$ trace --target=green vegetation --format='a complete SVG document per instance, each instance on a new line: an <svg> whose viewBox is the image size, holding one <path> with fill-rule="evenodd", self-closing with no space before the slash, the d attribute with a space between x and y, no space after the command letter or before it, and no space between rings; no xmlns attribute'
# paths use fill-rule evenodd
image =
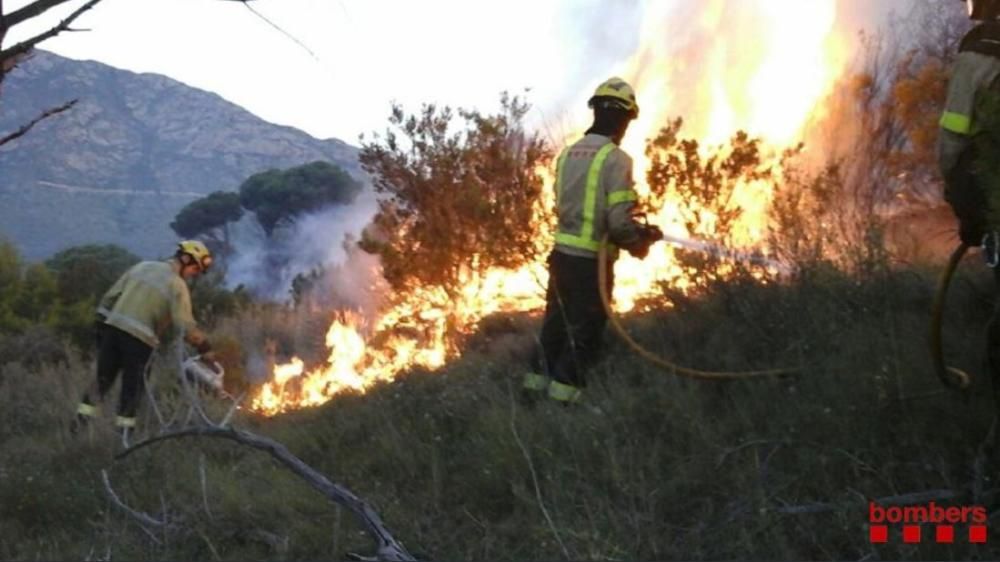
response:
<svg viewBox="0 0 1000 562"><path fill-rule="evenodd" d="M671 191L719 218L712 233L725 241L743 210L731 202L734 183L767 177L774 188L768 233L779 257L799 267L791 276L762 282L758 272L732 266L724 274L703 256L683 256L683 265L700 273L687 293L668 286L624 322L637 341L683 365L716 370L800 367L795 377L715 383L683 379L655 369L613 338L578 407L522 402L517 388L538 329L538 314L493 316L462 344L463 356L434 372L414 370L363 395L344 394L323 406L268 419L240 410L232 423L278 440L301 459L369 501L414 555L433 560L674 559L997 559L997 544L969 545L959 525L954 545L932 544L904 545L896 528L888 545L872 545L868 538L868 500L939 490L942 505L998 505L997 455L986 436L997 411L984 369L983 337L995 290L991 272L973 263L963 267L949 297L945 330L949 362L978 376L968 394L943 389L933 372L925 341L937 264L889 254L878 207L909 193L895 181L901 169L929 178L933 169L925 107L939 107L941 89L926 87L945 63L923 53L894 62L889 73L862 72L844 92L849 106L838 115L867 133L814 171L797 163L798 149L783 153L780 179L768 174L756 140L739 133L728 146L705 153L680 136L680 122L671 122L648 146L654 199ZM343 558L348 551L370 554L371 542L356 521L262 454L227 443L194 438L157 445L114 463L115 440L109 419L74 438L67 427L80 392L93 376L93 363L49 333L65 312L59 275L95 275L103 270L24 264L10 245L0 245L0 446L0 545L1 559L192 559L283 560ZM385 259L387 277L399 291L416 282L455 286L461 268L518 262L536 251L523 227L538 186L532 165L549 157L543 145L519 129L525 106L506 97L498 117L460 112L467 129L451 135L451 112L428 106L420 116L405 117L397 107L389 123L398 130L364 147L363 159L388 201L362 245ZM323 333L335 311L254 303L209 277L194 288L199 317L207 317L227 370L227 388L243 390L242 370L255 350L271 348L279 358L296 352L311 366L325 359ZM258 218L267 231L323 197L288 198L280 171L248 179ZM143 408L139 438L157 431L156 413L179 420L186 415L174 363L164 354L152 372L157 408ZM111 467L111 480L123 501L167 523L146 529L109 501L100 481L100 470ZM689 224L703 223L694 205L680 211ZM323 273L299 278L297 297ZM210 415L218 420L226 404L210 403ZM78 299L80 323L93 305ZM513 159L509 142L530 150ZM54 341L55 351L31 346Z"/></svg>
<svg viewBox="0 0 1000 562"><path fill-rule="evenodd" d="M90 299L95 303L125 270L140 261L139 257L119 246L111 244L103 245L92 244L68 248L55 254L44 263L46 267L55 274L61 298L72 303Z"/></svg>
<svg viewBox="0 0 1000 562"><path fill-rule="evenodd" d="M300 214L318 209L331 204L346 204L352 202L363 186L338 166L320 160L311 163L283 170L270 170L252 175L241 184L239 191L240 202L244 208L255 213L256 219L269 237L278 226L292 220Z"/></svg>
<svg viewBox="0 0 1000 562"><path fill-rule="evenodd" d="M0 241L0 363L17 359L36 365L46 361L66 359L65 339L89 352L93 341L92 326L96 301L121 273L139 259L120 247L112 245L91 245L69 248L57 254L44 263L26 263L12 244L6 241Z"/></svg>
<svg viewBox="0 0 1000 562"><path fill-rule="evenodd" d="M221 250L225 253L231 251L229 224L241 220L243 213L239 193L218 191L190 203L181 209L169 226L180 238L192 238L203 237L209 240L217 251Z"/></svg>
<svg viewBox="0 0 1000 562"><path fill-rule="evenodd" d="M920 395L940 389L926 356L925 333L933 276L920 270L874 272L864 279L816 269L784 284L763 286L748 281L720 283L702 297L677 300L675 308L627 319L636 338L685 364L724 369L800 364L805 368L797 378L717 384L690 382L653 369L616 342L590 382L588 407L568 409L545 402L528 409L516 397L522 350L531 344L536 318L509 318L507 331L494 330L471 341L464 358L435 373L417 372L363 396L342 396L324 407L268 420L240 413L235 423L283 442L296 455L374 504L391 530L415 553L431 559L830 559L989 559L998 555L994 545L873 545L867 540L867 499L941 488L967 494L975 479L974 461L993 414L987 379L980 375L971 394ZM340 559L348 551L369 552L370 544L354 521L263 455L220 442L194 439L159 446L113 466L112 479L123 500L160 518L165 511L175 526L153 530L156 542L104 497L97 470L111 465L111 428L98 425L92 438L71 438L64 429L78 392L91 376L88 365L74 360L63 366L31 370L8 363L0 380L0 449L19 452L0 461L1 558L70 559L108 552L125 559ZM980 268L968 267L951 300L948 346L961 366L976 373L991 281ZM171 410L171 370L161 364L154 378L163 411ZM782 507L829 503L835 508L814 514L786 514ZM205 466L207 497L202 499L199 464ZM156 424L147 406L145 427Z"/></svg>

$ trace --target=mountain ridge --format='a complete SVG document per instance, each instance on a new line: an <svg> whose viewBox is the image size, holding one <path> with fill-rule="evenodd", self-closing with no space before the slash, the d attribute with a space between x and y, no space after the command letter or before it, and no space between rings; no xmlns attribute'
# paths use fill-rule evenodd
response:
<svg viewBox="0 0 1000 562"><path fill-rule="evenodd" d="M268 123L215 93L195 88L161 74L125 71L94 61L75 61L42 50L7 76L0 90L0 131L12 131L44 110L74 98L80 100L72 109L41 122L25 136L0 147L0 195L7 204L0 206L0 234L14 242L27 257L38 260L69 246L90 243L117 243L142 256L151 257L168 254L175 236L168 225L184 204L214 191L235 191L249 175L272 168L286 168L317 160L332 161L360 180L365 178L357 159L358 149L338 139L318 139L293 127Z"/></svg>

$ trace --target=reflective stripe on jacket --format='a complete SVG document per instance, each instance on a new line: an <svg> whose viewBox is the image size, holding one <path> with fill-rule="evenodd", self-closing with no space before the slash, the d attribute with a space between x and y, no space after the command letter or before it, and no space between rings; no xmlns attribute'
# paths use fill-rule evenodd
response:
<svg viewBox="0 0 1000 562"><path fill-rule="evenodd" d="M152 347L156 347L162 337L171 326L182 332L195 327L187 285L170 264L165 262L145 261L135 265L122 275L102 298L97 312L106 316L105 322L130 334Z"/></svg>
<svg viewBox="0 0 1000 562"><path fill-rule="evenodd" d="M1000 59L979 52L963 51L957 56L949 83L945 108L939 123L941 128L938 141L939 168L946 177L958 161L961 154L966 148L971 140L971 136L977 133L976 108L979 93L991 87L1000 75Z"/></svg>
<svg viewBox="0 0 1000 562"><path fill-rule="evenodd" d="M555 239L557 250L570 255L593 257L597 255L601 240L606 232L614 245L628 247L640 239L640 229L632 215L637 199L633 186L631 158L605 135L589 134L563 150L557 162L555 185L558 223Z"/></svg>

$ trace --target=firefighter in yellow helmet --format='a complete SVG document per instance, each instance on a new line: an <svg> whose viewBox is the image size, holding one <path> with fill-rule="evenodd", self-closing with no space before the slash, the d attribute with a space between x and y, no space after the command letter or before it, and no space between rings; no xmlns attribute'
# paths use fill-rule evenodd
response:
<svg viewBox="0 0 1000 562"><path fill-rule="evenodd" d="M136 413L144 390L146 369L153 350L158 346L162 337L172 328L203 355L210 353L211 347L203 332L198 329L192 313L190 294L186 282L205 273L212 266L212 255L201 241L180 241L173 257L166 261L142 261L126 271L104 295L98 304L98 347L96 379L79 404L74 429L78 429L99 413L96 401L103 400L121 371L122 382L116 422L126 443L129 431L136 425Z"/></svg>
<svg viewBox="0 0 1000 562"><path fill-rule="evenodd" d="M618 147L630 123L638 116L639 109L633 87L616 76L599 85L587 104L593 111L593 123L582 138L564 149L557 160L555 188L558 224L555 236L555 246L548 259L549 280L546 295L546 309L539 341L540 345L532 359L531 371L524 376L523 387L528 395L541 391L556 401L571 403L579 400L586 382L585 373L599 357L607 317L601 300L598 282L598 251L605 234L609 238L608 295L613 282L611 271L619 246L638 258L645 258L652 243L662 238L662 231L639 219L636 209L637 196L633 189L632 158Z"/></svg>
<svg viewBox="0 0 1000 562"><path fill-rule="evenodd" d="M959 220L959 236L966 245L973 247L982 246L987 263L993 268L997 283L1000 288L1000 269L996 266L1000 258L1000 183L1000 69L1000 0L967 0L970 18L981 22L962 38L949 82L945 107L940 122L938 145L939 168L945 181L945 197ZM995 309L988 331L988 356L996 402L1000 407L1000 309Z"/></svg>

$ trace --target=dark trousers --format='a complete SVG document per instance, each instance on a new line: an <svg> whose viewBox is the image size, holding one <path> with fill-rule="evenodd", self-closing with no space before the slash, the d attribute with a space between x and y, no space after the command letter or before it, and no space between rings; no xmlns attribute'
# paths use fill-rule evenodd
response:
<svg viewBox="0 0 1000 562"><path fill-rule="evenodd" d="M981 178L984 171L979 169L980 162L975 144L971 144L963 152L954 168L947 173L945 179L945 198L959 219L960 227L960 236L964 242L972 246L978 246L985 232L997 226L990 226L988 218L989 202L989 193ZM987 360L990 373L993 396L998 413L1000 410L1000 299L994 303L994 309L987 331ZM995 290L1000 297L1000 267L994 268Z"/></svg>
<svg viewBox="0 0 1000 562"><path fill-rule="evenodd" d="M135 418L144 390L146 370L153 348L131 335L115 327L104 324L98 330L98 339L99 345L97 363L98 400L102 400L113 385L119 373L122 372L122 381L118 412L119 417ZM93 405L93 398L88 393L83 396L83 403Z"/></svg>
<svg viewBox="0 0 1000 562"><path fill-rule="evenodd" d="M997 413L1000 414L1000 298L995 296L994 310L987 329L987 358L991 381L993 395L996 407ZM1000 267L994 268L995 286L995 290L1000 296Z"/></svg>
<svg viewBox="0 0 1000 562"><path fill-rule="evenodd" d="M546 375L561 383L579 387L586 386L585 373L600 357L603 345L603 334L607 318L599 293L597 259L572 256L553 250L548 259L549 279L546 294L546 309L540 337L540 349L536 349L531 363L535 372ZM613 285L612 265L608 264L608 296Z"/></svg>
<svg viewBox="0 0 1000 562"><path fill-rule="evenodd" d="M989 229L989 196L981 177L984 172L978 169L980 163L978 153L974 144L970 144L961 154L957 163L945 176L945 186L944 195L959 221L959 233L962 240L972 246L979 245L985 232Z"/></svg>

